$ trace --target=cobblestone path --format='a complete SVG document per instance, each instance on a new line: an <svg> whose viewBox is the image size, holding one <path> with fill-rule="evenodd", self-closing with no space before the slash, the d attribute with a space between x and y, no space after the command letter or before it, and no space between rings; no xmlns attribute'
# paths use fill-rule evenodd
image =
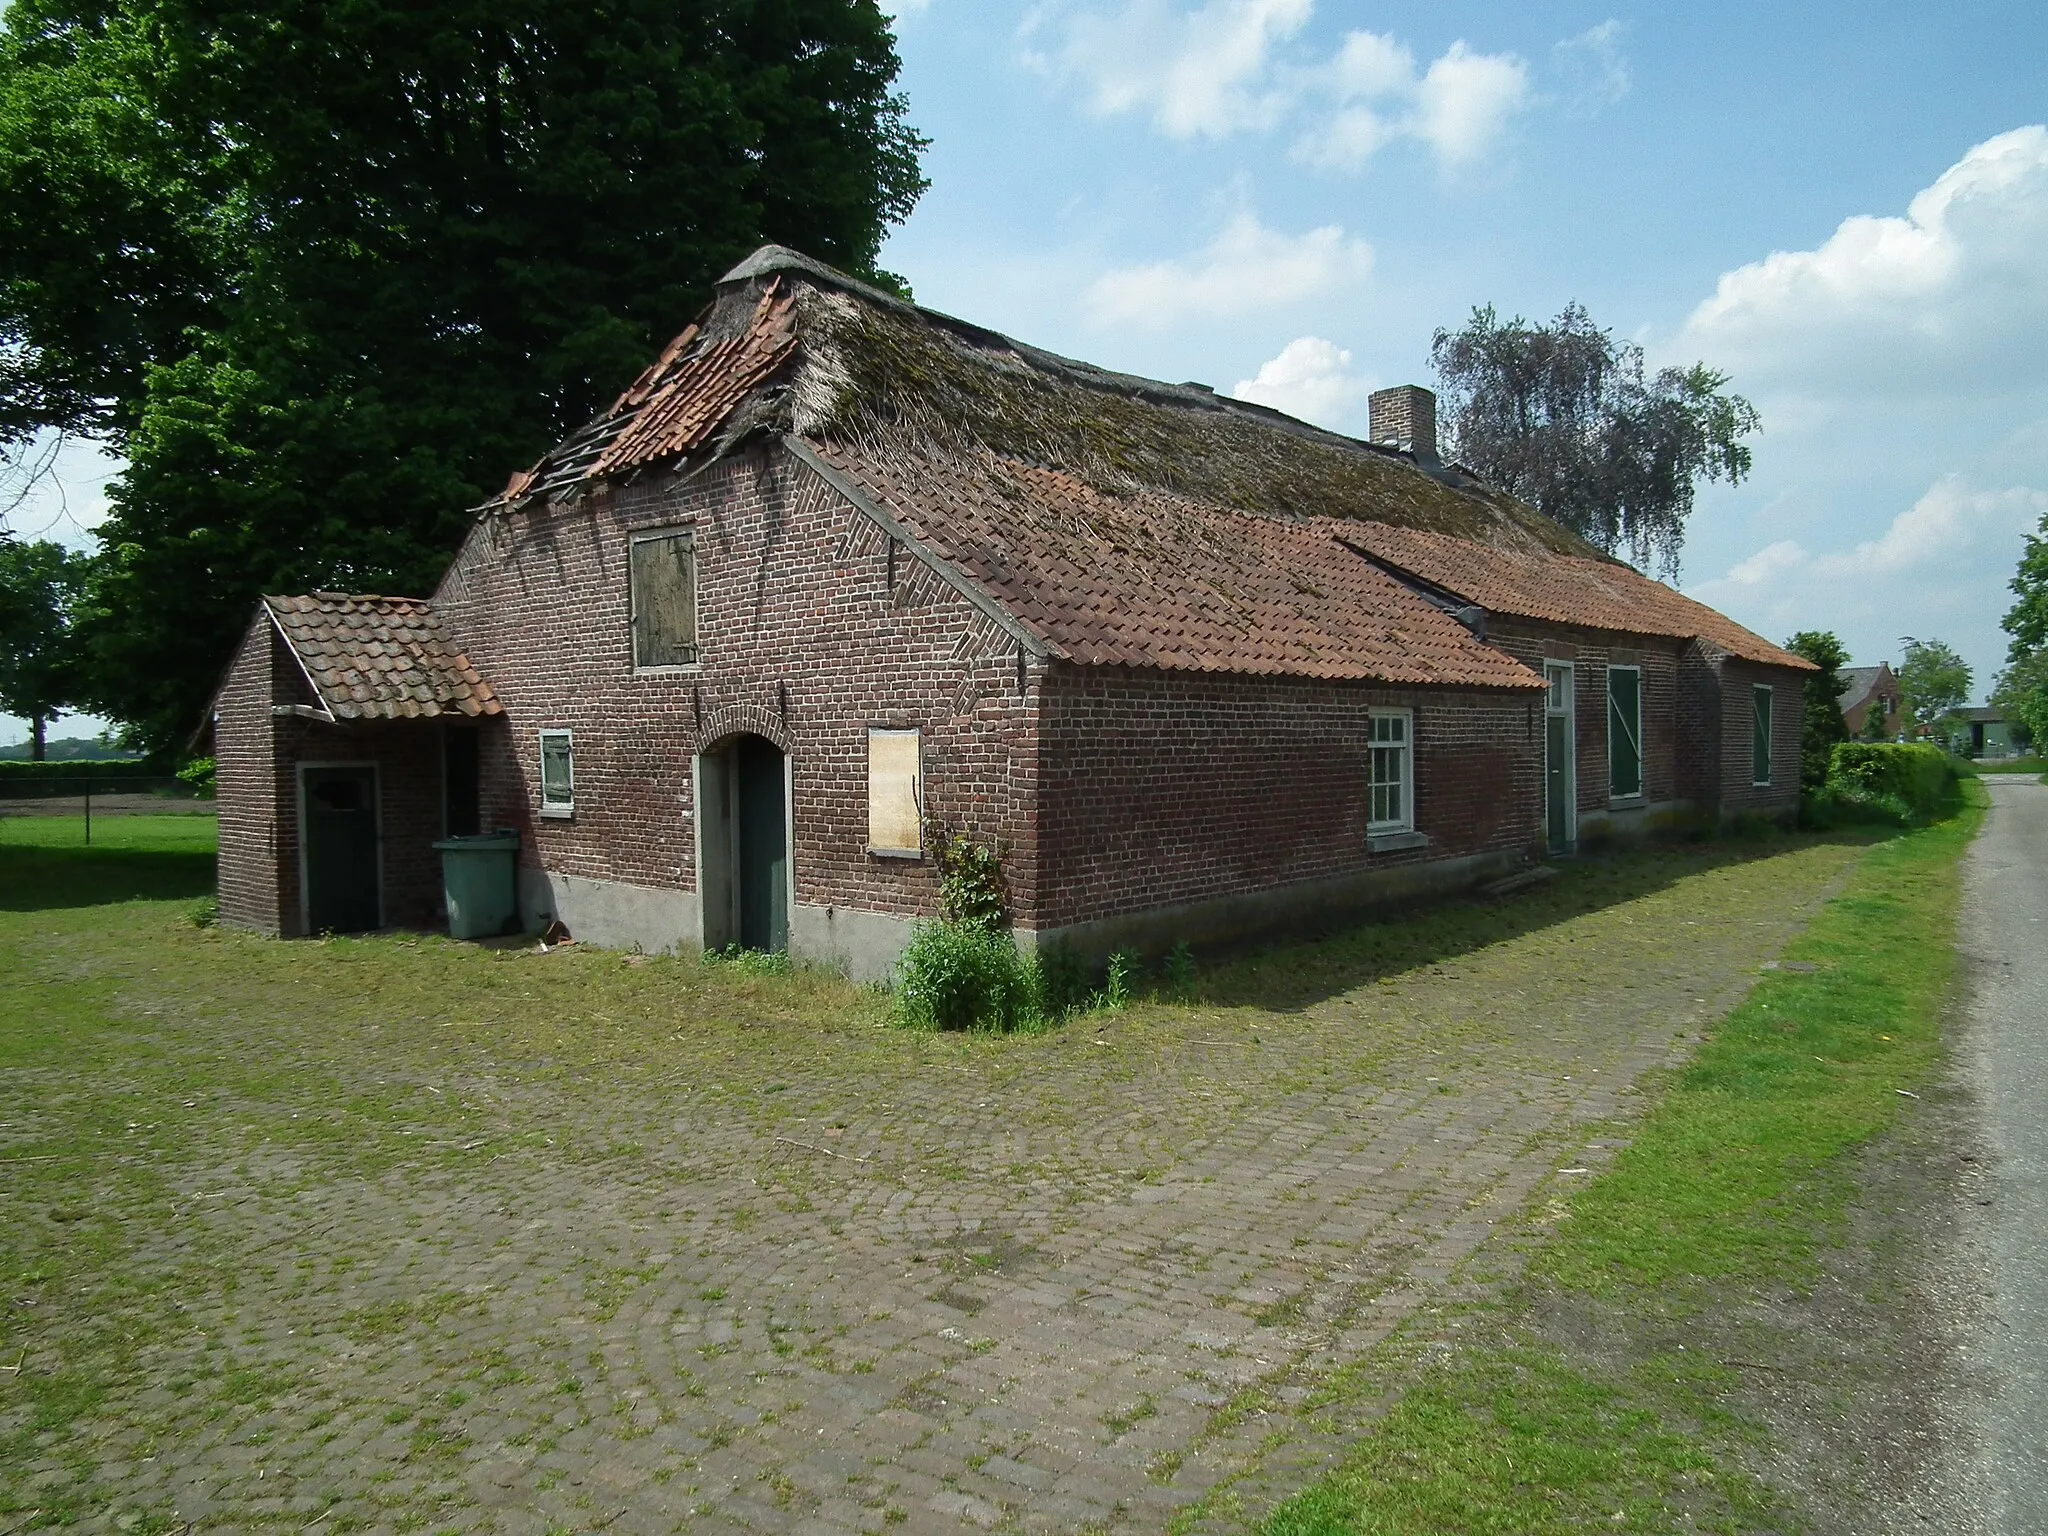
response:
<svg viewBox="0 0 2048 1536"><path fill-rule="evenodd" d="M882 1025L878 1003L831 984L586 952L492 956L427 940L285 945L185 929L160 906L10 915L0 933L1 994L91 1008L100 1028L0 1073L0 1157L16 1158L0 1216L43 1247L41 1268L9 1277L0 1417L0 1529L39 1507L98 1528L556 1532L1157 1531L1222 1484L1206 1523L1229 1526L1311 1477L1342 1435L1313 1411L1315 1383L1421 1309L1487 1282L1546 1209L1625 1124L1636 1082L1721 1012L1846 867L1845 849L1813 847L1735 862L1678 854L1572 874L1494 916L1499 936L1381 976L1360 949L1274 951L1216 977L1217 1003L1142 1005L1031 1040L920 1039ZM29 1390L68 1376L99 1383L66 1417Z"/></svg>

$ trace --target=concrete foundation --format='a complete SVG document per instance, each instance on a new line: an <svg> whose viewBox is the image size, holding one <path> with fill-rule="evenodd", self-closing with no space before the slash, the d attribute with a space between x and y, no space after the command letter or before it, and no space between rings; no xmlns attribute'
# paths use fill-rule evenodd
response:
<svg viewBox="0 0 2048 1536"><path fill-rule="evenodd" d="M630 950L636 947L647 953L677 953L698 948L700 928L698 900L694 891L663 890L523 868L520 874L520 913L529 927L538 930L559 919L578 941L604 948Z"/></svg>
<svg viewBox="0 0 2048 1536"><path fill-rule="evenodd" d="M896 964L910 938L914 918L843 907L797 906L792 909L790 948L792 959L836 971L856 981L893 981Z"/></svg>

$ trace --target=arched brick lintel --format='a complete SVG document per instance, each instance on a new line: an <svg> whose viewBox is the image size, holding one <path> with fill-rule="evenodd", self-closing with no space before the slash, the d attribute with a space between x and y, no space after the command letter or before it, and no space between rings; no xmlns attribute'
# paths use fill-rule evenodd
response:
<svg viewBox="0 0 2048 1536"><path fill-rule="evenodd" d="M739 735L752 734L767 739L787 755L793 753L793 740L786 720L776 711L757 704L740 702L715 705L703 711L697 731L697 751L701 754L714 751Z"/></svg>

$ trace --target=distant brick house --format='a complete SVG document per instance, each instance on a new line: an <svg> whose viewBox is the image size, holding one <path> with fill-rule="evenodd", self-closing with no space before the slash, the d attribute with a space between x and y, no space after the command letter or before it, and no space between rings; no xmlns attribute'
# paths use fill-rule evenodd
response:
<svg viewBox="0 0 2048 1536"><path fill-rule="evenodd" d="M1429 392L1388 391L1374 401L1377 444L1349 439L1204 389L1112 374L917 308L772 246L728 274L713 304L612 407L489 502L430 599L305 595L264 599L216 699L223 920L277 934L436 921L435 837L502 825L519 832L523 917L608 945L781 948L862 975L887 974L914 921L936 907L933 828L954 827L1004 848L1008 903L1021 942L1164 947L1472 885L1592 836L1795 809L1802 661L1582 543L1529 508L1437 458Z"/></svg>
<svg viewBox="0 0 2048 1536"><path fill-rule="evenodd" d="M1898 736L1903 729L1902 698L1899 681L1886 662L1873 667L1847 667L1840 670L1841 689L1838 696L1845 725L1851 738L1863 739L1875 715L1880 729L1887 738Z"/></svg>

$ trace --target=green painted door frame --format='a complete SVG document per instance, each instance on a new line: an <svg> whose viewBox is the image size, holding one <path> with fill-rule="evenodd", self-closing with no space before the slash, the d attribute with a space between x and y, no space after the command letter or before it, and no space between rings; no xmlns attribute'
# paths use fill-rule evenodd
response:
<svg viewBox="0 0 2048 1536"><path fill-rule="evenodd" d="M1575 665L1569 662L1552 661L1544 663L1547 688L1545 710L1545 769L1544 774L1546 842L1551 853L1567 853L1575 846L1577 830L1576 785Z"/></svg>

